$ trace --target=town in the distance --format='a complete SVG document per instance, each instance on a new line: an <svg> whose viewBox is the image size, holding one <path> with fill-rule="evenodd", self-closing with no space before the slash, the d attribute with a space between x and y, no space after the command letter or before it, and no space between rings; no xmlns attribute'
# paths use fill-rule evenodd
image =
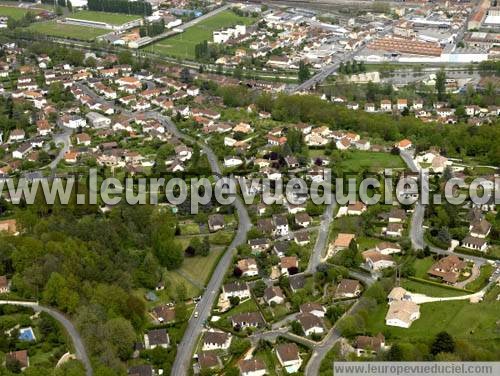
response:
<svg viewBox="0 0 500 376"><path fill-rule="evenodd" d="M479 178L481 195L499 189L500 141L500 5L496 0L256 0L243 2L212 0L1 0L0 5L0 376L92 376L283 375L333 376L333 362L400 361L500 361L500 214L493 194L482 200L473 200L471 189ZM238 188L230 205L209 197L193 212L192 183L206 177L209 189L226 176L250 179L269 179L272 192L297 177L333 200L316 205L308 192L300 203L264 203L264 183ZM161 193L157 202L138 203L79 200L90 192L91 171L108 196L119 193L105 181L163 179L163 187L145 186L146 197ZM372 204L358 198L343 205L336 198L349 179L359 184L367 177L382 182L368 191L390 199ZM465 197L460 206L446 200L422 202L422 190L396 185L402 177L428 187L431 197L443 197L449 181L462 180L452 191ZM47 200L44 188L27 197L33 187L71 179L75 182L66 199ZM184 194L179 187L168 189L168 182L178 178L187 184L186 200L176 204L165 197ZM123 195L139 194L140 184L120 189ZM249 192L257 199L250 205L243 199Z"/></svg>

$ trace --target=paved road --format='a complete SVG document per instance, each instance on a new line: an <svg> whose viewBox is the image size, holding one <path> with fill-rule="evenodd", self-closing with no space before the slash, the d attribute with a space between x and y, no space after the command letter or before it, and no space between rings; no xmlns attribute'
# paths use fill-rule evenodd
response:
<svg viewBox="0 0 500 376"><path fill-rule="evenodd" d="M192 316L182 339L177 348L177 355L172 368L172 375L187 375L189 371L192 355L196 346L198 338L201 333L204 324L208 319L222 284L225 274L232 263L233 251L240 245L246 242L247 233L251 227L251 221L245 206L239 197L236 197L234 205L236 209L238 217L238 227L236 235L217 265L202 297L195 309L198 313L198 318ZM155 117L165 125L169 130L173 134L177 137L192 142L197 142L205 153L209 161L213 173L221 175L221 171L217 157L210 147L205 144L195 140L191 137L181 133L170 119L157 113L147 113Z"/></svg>
<svg viewBox="0 0 500 376"><path fill-rule="evenodd" d="M93 369L82 340L79 334L74 326L63 314L56 310L51 308L40 305L36 302L17 301L1 300L0 305L4 304L22 306L31 308L35 311L40 311L45 312L51 316L60 323L64 327L71 338L77 359L79 359L83 364L86 370L86 376L93 376Z"/></svg>
<svg viewBox="0 0 500 376"><path fill-rule="evenodd" d="M70 138L73 131L68 128L64 128L62 132L58 133L53 136L53 141L58 145L62 143L63 146L54 160L49 164L49 168L53 171L56 170L58 163L63 159L66 152L70 149L71 145L71 140Z"/></svg>
<svg viewBox="0 0 500 376"><path fill-rule="evenodd" d="M321 263L322 257L328 241L329 235L330 226L334 218L334 213L337 206L335 195L331 192L332 199L331 204L327 205L321 223L318 233L318 236L312 253L309 262L306 272L309 273L313 273L316 271L316 267Z"/></svg>
<svg viewBox="0 0 500 376"><path fill-rule="evenodd" d="M420 202L420 200L416 202L411 221L410 234L410 238L414 249L424 249L427 245L431 252L442 255L456 255L460 257L464 257L476 263L479 267L487 262L487 259L475 256L467 255L462 255L449 250L445 250L426 243L424 237L425 230L423 225L425 213L425 205ZM414 160L411 153L405 151L401 151L400 155L409 168L413 172L420 172L420 167ZM421 191L429 191L428 181L427 177L428 173L423 170L421 182L422 186Z"/></svg>

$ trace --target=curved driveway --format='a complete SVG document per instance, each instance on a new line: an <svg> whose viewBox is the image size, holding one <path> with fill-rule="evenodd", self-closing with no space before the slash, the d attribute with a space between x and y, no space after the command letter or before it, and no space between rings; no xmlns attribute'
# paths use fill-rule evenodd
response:
<svg viewBox="0 0 500 376"><path fill-rule="evenodd" d="M36 302L18 301L0 300L0 305L4 304L22 306L31 308L37 312L44 312L48 314L60 323L64 327L71 338L77 359L82 362L86 370L86 376L92 376L93 374L92 366L83 343L82 339L73 324L61 313L55 309L40 305Z"/></svg>

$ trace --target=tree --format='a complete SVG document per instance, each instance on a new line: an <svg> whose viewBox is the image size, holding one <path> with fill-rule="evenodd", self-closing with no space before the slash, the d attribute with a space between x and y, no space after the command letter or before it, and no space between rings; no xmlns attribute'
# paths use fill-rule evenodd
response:
<svg viewBox="0 0 500 376"><path fill-rule="evenodd" d="M240 301L240 298L236 296L231 296L229 299L231 306L234 307L238 305L239 305Z"/></svg>
<svg viewBox="0 0 500 376"><path fill-rule="evenodd" d="M437 93L438 100L442 101L446 99L446 74L443 68L436 75L436 81L435 86Z"/></svg>
<svg viewBox="0 0 500 376"><path fill-rule="evenodd" d="M252 290L254 295L259 298L264 296L264 292L266 288L266 285L264 281L260 279L255 282L255 283Z"/></svg>
<svg viewBox="0 0 500 376"><path fill-rule="evenodd" d="M115 347L115 350L120 359L125 360L129 359L132 354L133 348L134 343L136 338L136 335L132 326L129 321L123 318L120 317L109 320L106 324L105 327L105 336L110 343Z"/></svg>
<svg viewBox="0 0 500 376"><path fill-rule="evenodd" d="M72 12L73 11L72 4L70 0L67 0L67 7L69 12Z"/></svg>
<svg viewBox="0 0 500 376"><path fill-rule="evenodd" d="M404 360L403 351L401 347L398 343L394 343L389 350L386 355L386 360L389 361L402 361Z"/></svg>
<svg viewBox="0 0 500 376"><path fill-rule="evenodd" d="M298 75L298 79L300 83L301 83L309 79L310 77L310 72L308 66L306 65L304 61L300 61L299 66Z"/></svg>
<svg viewBox="0 0 500 376"><path fill-rule="evenodd" d="M442 331L437 334L431 346L431 350L430 351L432 355L436 355L443 352L446 353L453 353L455 349L455 342L453 338L450 334L445 331Z"/></svg>
<svg viewBox="0 0 500 376"><path fill-rule="evenodd" d="M180 78L181 82L186 83L190 83L192 80L191 74L189 68L183 68L180 73Z"/></svg>
<svg viewBox="0 0 500 376"><path fill-rule="evenodd" d="M291 325L291 329L292 333L293 333L300 336L304 334L301 324L298 321L294 320L296 321L292 321Z"/></svg>

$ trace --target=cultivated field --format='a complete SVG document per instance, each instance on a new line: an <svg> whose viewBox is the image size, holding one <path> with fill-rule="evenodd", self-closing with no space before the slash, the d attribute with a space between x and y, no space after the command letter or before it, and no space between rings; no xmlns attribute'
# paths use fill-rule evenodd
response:
<svg viewBox="0 0 500 376"><path fill-rule="evenodd" d="M231 11L224 11L188 28L185 32L160 41L147 47L146 50L165 55L190 59L195 59L195 46L205 40L212 41L212 33L213 31L229 27L238 24L244 24L248 25L254 22L253 18L242 17L237 15Z"/></svg>
<svg viewBox="0 0 500 376"><path fill-rule="evenodd" d="M107 23L111 25L121 25L128 22L142 18L137 15L131 15L115 13L100 12L90 11L78 11L80 12L73 13L67 16L69 18L92 21L103 22Z"/></svg>
<svg viewBox="0 0 500 376"><path fill-rule="evenodd" d="M37 23L35 23L29 26L26 30L50 36L80 40L87 41L91 41L95 39L95 38L108 32L107 30L81 26L65 24L60 24L53 21Z"/></svg>

